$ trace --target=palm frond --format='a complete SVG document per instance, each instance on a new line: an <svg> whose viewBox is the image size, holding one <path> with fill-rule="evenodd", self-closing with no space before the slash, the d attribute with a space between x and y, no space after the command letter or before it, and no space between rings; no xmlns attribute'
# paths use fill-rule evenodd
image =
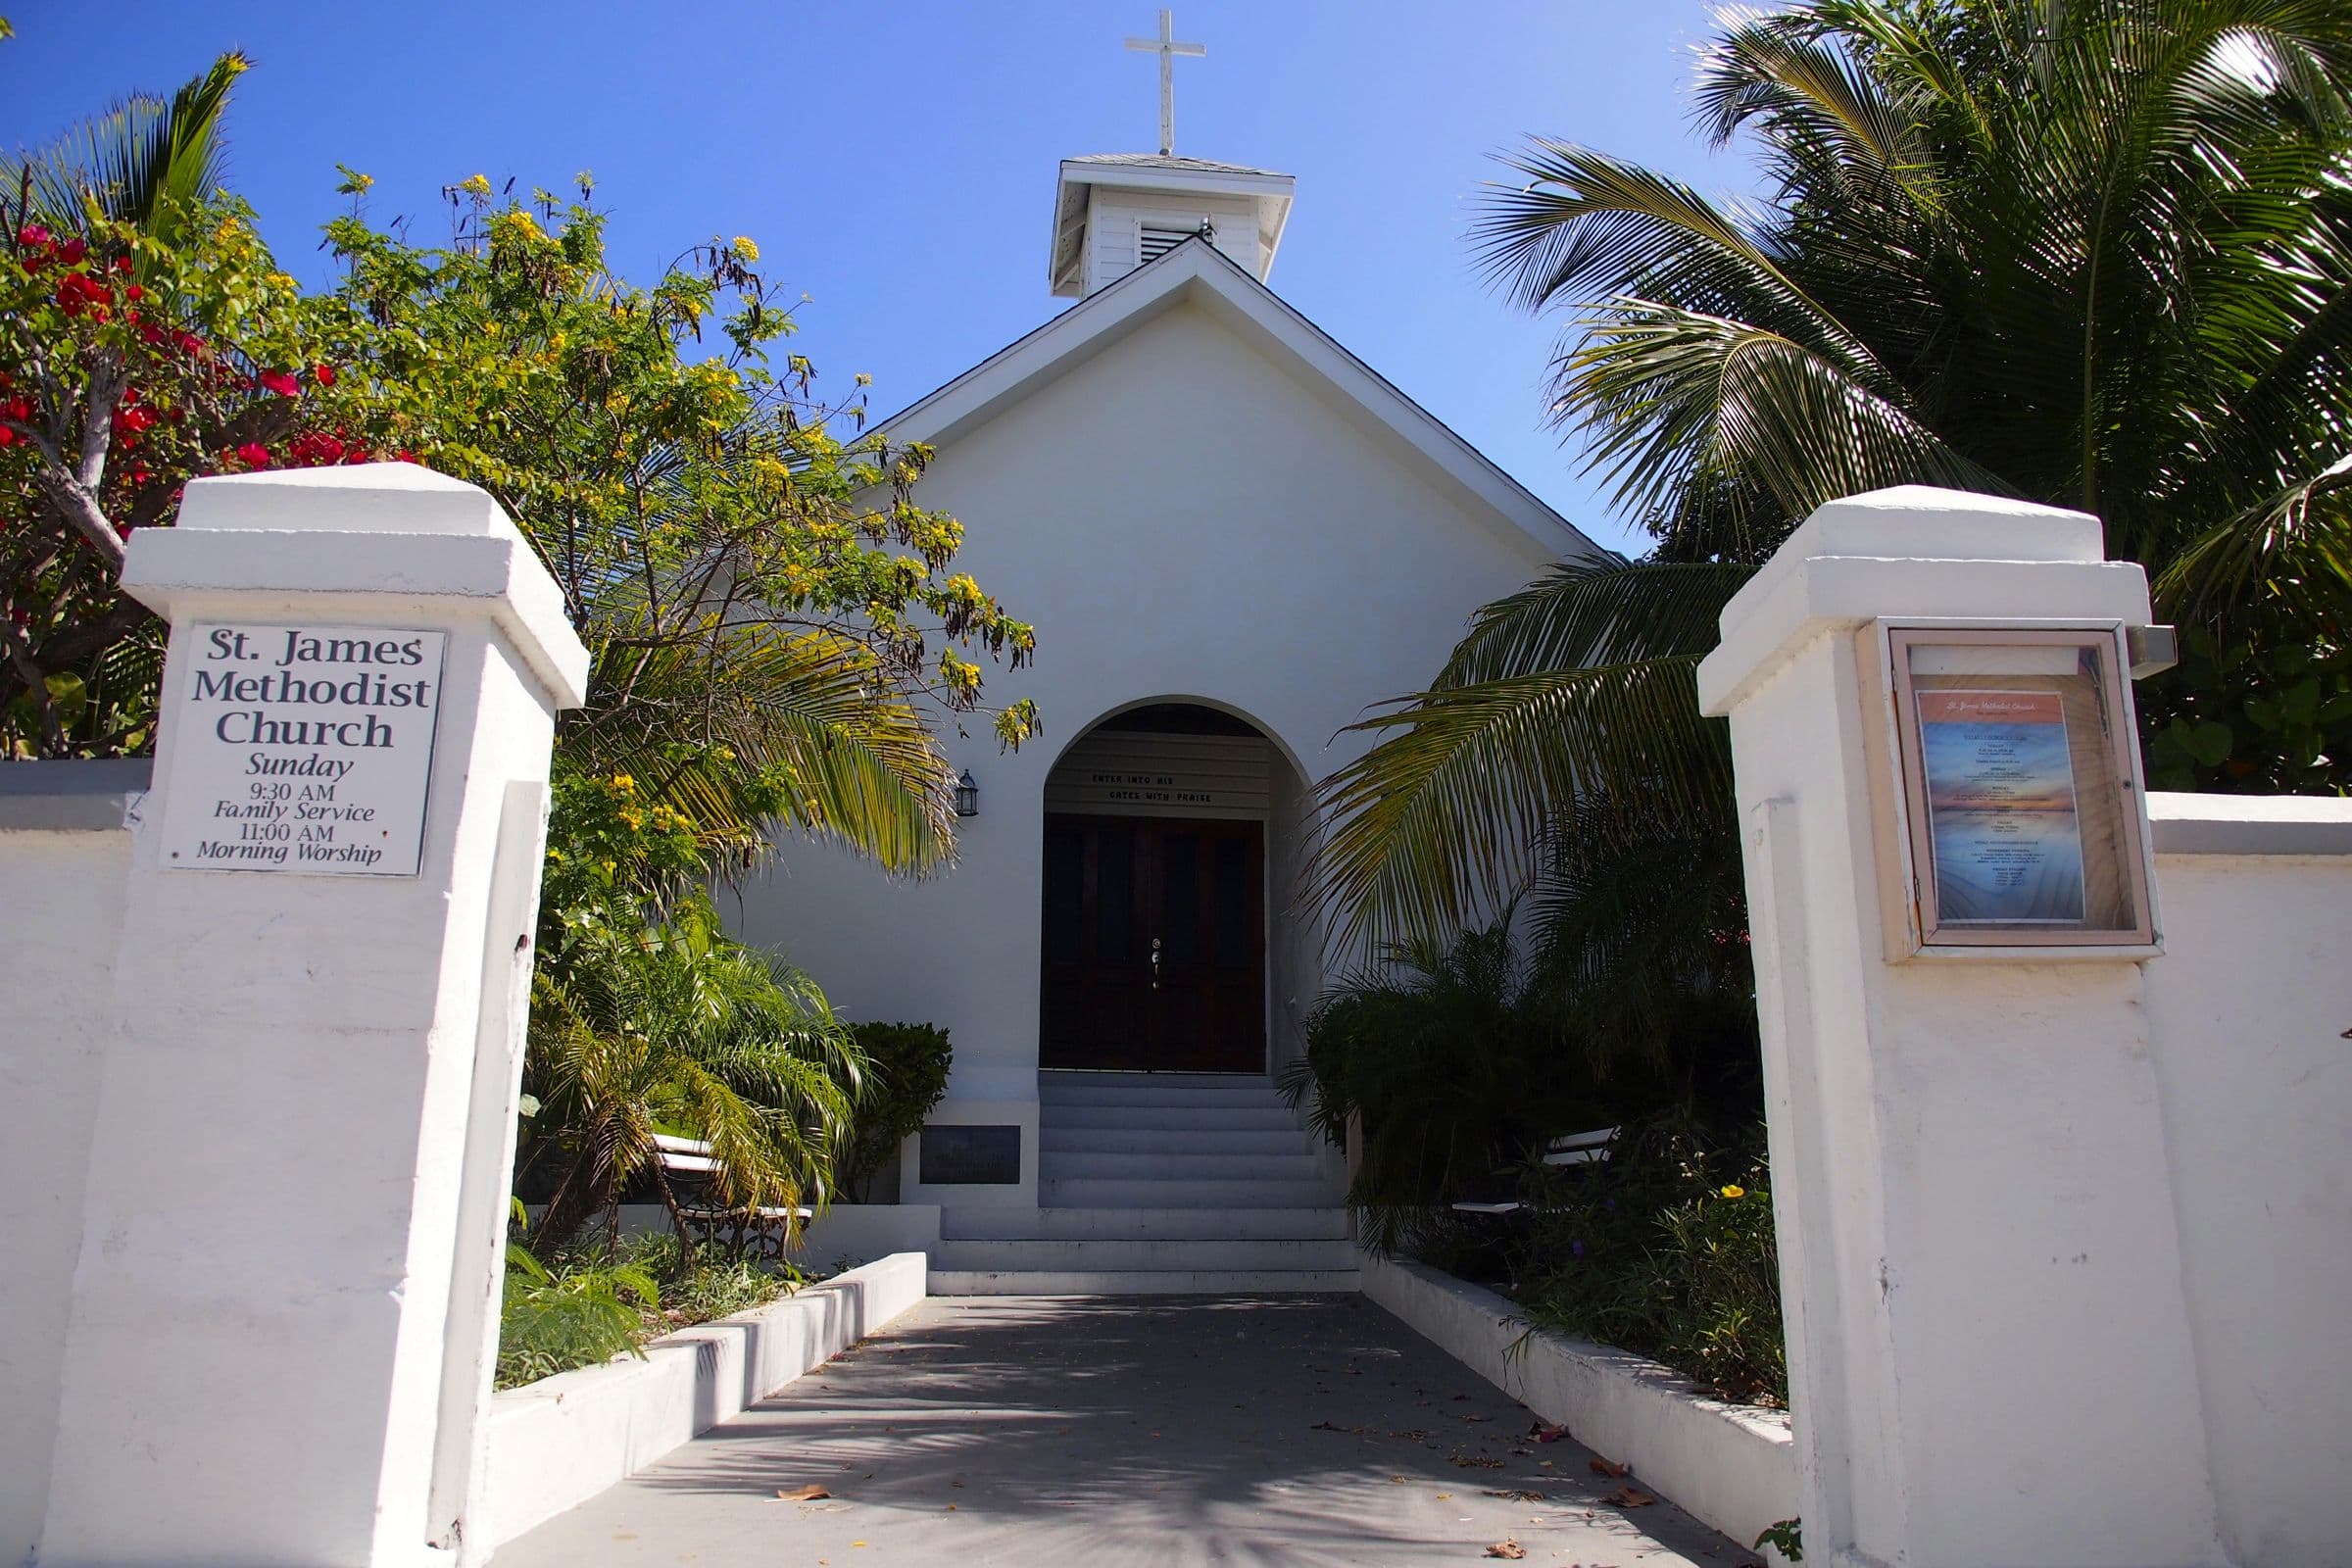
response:
<svg viewBox="0 0 2352 1568"><path fill-rule="evenodd" d="M1555 406L1592 423L1590 462L1614 481L1619 502L1640 511L1667 507L1683 484L1709 471L1730 470L1751 475L1789 516L1801 516L1831 499L1914 481L2008 494L2006 481L1947 445L1896 399L1852 379L1838 365L1785 335L1740 320L1695 313L1654 301L1617 300L1590 323L1586 345L1562 364Z"/></svg>
<svg viewBox="0 0 2352 1568"><path fill-rule="evenodd" d="M2169 613L2202 620L2226 615L2263 598L2289 606L2305 616L2325 622L2352 602L2352 454L2204 532L2176 556L2154 582L2157 603Z"/></svg>
<svg viewBox="0 0 2352 1568"><path fill-rule="evenodd" d="M109 218L140 227L171 244L175 224L221 184L224 151L219 125L233 84L251 64L240 51L222 54L204 74L179 87L169 101L136 95L68 132L57 144L25 161L0 157L0 179L13 195L22 176L29 172L33 210L64 229L79 228L86 202L93 202Z"/></svg>
<svg viewBox="0 0 2352 1568"><path fill-rule="evenodd" d="M722 623L712 618L696 637L670 634L642 646L621 635L599 651L591 685L599 695L562 740L573 761L589 771L627 772L655 799L684 812L708 833L739 847L738 866L759 857L769 817L800 833L844 844L895 872L922 874L952 863L954 853L953 776L936 738L910 697L879 676L870 652L852 636L820 629L765 623Z"/></svg>
<svg viewBox="0 0 2352 1568"><path fill-rule="evenodd" d="M1745 573L1738 567L1622 565L1566 568L1484 613L1449 664L1445 682L1352 727L1380 738L1367 753L1320 782L1317 799L1330 830L1308 874L1307 905L1337 922L1345 941L1441 940L1480 923L1521 892L1540 865L1542 846L1563 803L1588 798L1661 813L1705 812L1729 788L1728 751L1718 726L1697 713L1693 670L1712 640L1708 625Z"/></svg>

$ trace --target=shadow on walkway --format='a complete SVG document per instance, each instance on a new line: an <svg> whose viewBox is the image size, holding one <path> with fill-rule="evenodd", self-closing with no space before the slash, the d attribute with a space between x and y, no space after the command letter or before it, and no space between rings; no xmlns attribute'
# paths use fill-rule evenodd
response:
<svg viewBox="0 0 2352 1568"><path fill-rule="evenodd" d="M1594 1473L1582 1446L1532 1441L1529 1413L1359 1297L933 1299L869 1341L638 1476L501 1550L498 1568L563 1564L1403 1564L1479 1562L1490 1544L1515 1540L1532 1563L1736 1565L1755 1559L1665 1502L1625 1510L1603 1499L1625 1484ZM811 1502L777 1497L813 1484L834 1494Z"/></svg>

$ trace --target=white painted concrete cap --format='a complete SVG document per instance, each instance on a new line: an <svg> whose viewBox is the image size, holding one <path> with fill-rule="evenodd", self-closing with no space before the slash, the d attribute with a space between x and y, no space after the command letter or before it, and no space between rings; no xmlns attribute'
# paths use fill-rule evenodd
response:
<svg viewBox="0 0 2352 1568"><path fill-rule="evenodd" d="M181 529L309 530L503 537L520 533L494 498L480 487L412 463L391 462L200 477L187 484L176 526Z"/></svg>
<svg viewBox="0 0 2352 1568"><path fill-rule="evenodd" d="M206 613L318 613L303 602L333 603L331 614L413 613L416 607L435 601L488 612L563 710L585 702L591 657L570 624L561 590L519 529L486 490L415 465L395 463L211 477L190 481L177 526L138 531L130 538L122 581L124 591L175 621Z"/></svg>
<svg viewBox="0 0 2352 1568"><path fill-rule="evenodd" d="M2160 855L2352 856L2352 799L2335 797L2253 796L2152 792L2146 797L2156 852Z"/></svg>
<svg viewBox="0 0 2352 1568"><path fill-rule="evenodd" d="M2145 573L2136 564L2105 560L2101 523L2087 514L2001 498L1925 486L1901 486L1831 502L1815 512L1727 605L1720 618L1721 641L1696 671L1702 712L1720 717L1813 637L1886 616L2064 623L2102 620L2143 624L2151 617Z"/></svg>
<svg viewBox="0 0 2352 1568"><path fill-rule="evenodd" d="M1889 559L1981 560L2028 562L2099 562L2105 560L2102 523L2089 514L2012 499L1924 485L1894 486L1833 501L1811 513L1775 558L1831 556Z"/></svg>

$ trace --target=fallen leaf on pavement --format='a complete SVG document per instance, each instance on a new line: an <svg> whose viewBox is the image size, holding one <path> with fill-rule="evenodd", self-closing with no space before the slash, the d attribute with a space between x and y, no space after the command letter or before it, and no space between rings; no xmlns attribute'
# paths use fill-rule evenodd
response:
<svg viewBox="0 0 2352 1568"><path fill-rule="evenodd" d="M1483 1494L1508 1500L1534 1503L1544 1501L1544 1497L1542 1493L1530 1490L1486 1490Z"/></svg>
<svg viewBox="0 0 2352 1568"><path fill-rule="evenodd" d="M777 1491L775 1494L780 1500L808 1501L830 1498L833 1494L822 1486L811 1484L797 1489Z"/></svg>
<svg viewBox="0 0 2352 1568"><path fill-rule="evenodd" d="M1504 1461L1498 1458L1473 1455L1454 1455L1448 1461L1457 1467L1497 1469L1504 1468Z"/></svg>
<svg viewBox="0 0 2352 1568"><path fill-rule="evenodd" d="M1623 1508L1633 1508L1651 1504L1658 1500L1655 1496L1629 1485L1619 1489L1608 1496L1606 1500Z"/></svg>
<svg viewBox="0 0 2352 1568"><path fill-rule="evenodd" d="M1524 1559L1527 1555L1526 1549L1514 1540L1507 1540L1490 1545L1484 1554L1489 1558L1515 1560Z"/></svg>
<svg viewBox="0 0 2352 1568"><path fill-rule="evenodd" d="M1552 1443L1560 1441L1567 1436L1567 1430L1564 1425L1552 1425L1539 1421L1531 1427L1528 1435L1536 1439L1540 1443Z"/></svg>
<svg viewBox="0 0 2352 1568"><path fill-rule="evenodd" d="M1622 1478L1629 1474L1630 1466L1620 1463L1616 1463L1602 1457L1594 1456L1588 1463L1593 1473L1610 1478Z"/></svg>

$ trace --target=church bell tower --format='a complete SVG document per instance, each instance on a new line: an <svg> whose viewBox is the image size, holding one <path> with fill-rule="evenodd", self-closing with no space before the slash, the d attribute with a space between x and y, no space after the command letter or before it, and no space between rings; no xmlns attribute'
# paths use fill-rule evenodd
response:
<svg viewBox="0 0 2352 1568"><path fill-rule="evenodd" d="M1060 166L1049 273L1054 295L1082 299L1200 234L1260 281L1267 281L1291 209L1295 179L1287 173L1174 155L1173 60L1205 55L1204 46L1174 40L1171 12L1161 10L1157 39L1127 39L1127 48L1158 55L1160 81L1159 151L1155 154L1102 154L1064 160Z"/></svg>

